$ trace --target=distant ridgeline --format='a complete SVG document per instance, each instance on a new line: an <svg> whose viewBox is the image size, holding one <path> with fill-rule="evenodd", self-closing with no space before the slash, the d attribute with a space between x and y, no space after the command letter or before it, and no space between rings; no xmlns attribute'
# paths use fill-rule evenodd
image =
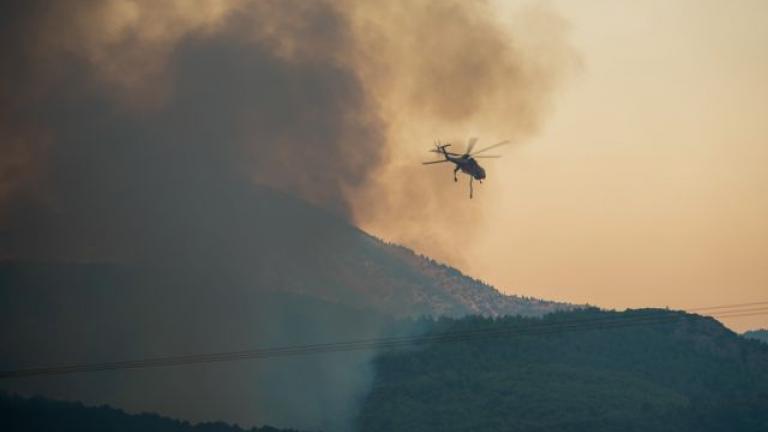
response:
<svg viewBox="0 0 768 432"><path fill-rule="evenodd" d="M435 316L450 316L457 317L466 315L501 316L507 315L540 316L554 311L571 309L582 306L567 303L539 299L532 297L504 294L489 284L464 274L456 268L438 262L427 256L418 254L406 247L386 242L370 237L376 248L382 256L376 259L375 263L386 263L389 259L398 265L381 272L391 278L396 275L401 275L396 286L410 295L401 303L394 303L382 308L386 312L396 316L427 314ZM410 312L404 315L403 310ZM401 276L410 273L407 277Z"/></svg>
<svg viewBox="0 0 768 432"><path fill-rule="evenodd" d="M763 432L768 430L768 345L738 336L711 318L659 310L608 312L591 308L553 313L543 318L504 317L500 318L467 317L417 320L403 325L420 327L421 333L413 339L424 342L405 349L381 352L374 360L375 380L357 416L355 430L368 432L385 431L587 431L696 431ZM28 431L76 432L103 431L243 432L242 428L222 423L191 424L152 414L131 415L109 407L86 407L78 403L14 397L0 394L0 430L5 432ZM276 432L281 430L263 426L251 432Z"/></svg>
<svg viewBox="0 0 768 432"><path fill-rule="evenodd" d="M192 424L153 414L128 414L123 411L106 406L94 407L87 407L77 402L67 402L41 398L26 398L0 393L0 429L4 432L169 432L298 432L291 429L279 429L267 426L249 429L243 429L237 426L219 422Z"/></svg>
<svg viewBox="0 0 768 432"><path fill-rule="evenodd" d="M542 319L509 317L496 319L472 317L421 321L426 336L469 335L447 343L436 342L409 350L393 351L380 355L375 362L376 374L373 389L365 401L358 420L360 431L679 431L768 431L768 345L740 337L713 319L679 313L680 320L650 325L641 318L650 313L670 313L665 311L639 310L619 313L588 309L555 313ZM607 328L622 319L625 325ZM530 331L543 325L546 331ZM512 333L498 337L501 330Z"/></svg>
<svg viewBox="0 0 768 432"><path fill-rule="evenodd" d="M415 253L408 248L380 240L333 214L286 194L266 188L256 188L250 200L243 201L237 217L247 219L246 228L217 248L206 247L199 250L183 245L167 256L191 256L188 261L170 262L178 274L158 273L160 266L153 264L148 267L130 262L93 263L89 261L43 262L0 261L0 294L9 293L10 297L27 296L27 286L31 286L46 298L60 294L59 286L65 286L69 295L79 296L92 284L108 289L120 282L128 289L134 289L136 285L151 286L156 290L161 286L188 276L194 283L206 278L212 282L208 289L215 293L233 289L250 289L270 287L283 293L290 293L397 317L429 315L458 317L470 314L492 316L511 315L538 316L557 310L574 308L571 304L503 294L490 285L466 275L456 269Z"/></svg>
<svg viewBox="0 0 768 432"><path fill-rule="evenodd" d="M742 335L746 338L753 339L768 343L768 329L760 329L756 330L745 331Z"/></svg>

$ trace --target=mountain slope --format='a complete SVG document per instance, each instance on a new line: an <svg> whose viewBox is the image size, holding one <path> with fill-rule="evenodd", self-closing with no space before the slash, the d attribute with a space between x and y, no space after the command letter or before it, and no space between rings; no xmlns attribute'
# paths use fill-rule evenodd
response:
<svg viewBox="0 0 768 432"><path fill-rule="evenodd" d="M158 241L156 248L136 258L114 261L110 265L125 266L127 271L157 275L162 272L165 279L169 274L186 275L200 279L224 277L232 283L264 291L290 292L359 308L372 309L391 316L436 315L460 316L466 314L535 316L573 306L563 303L551 302L502 294L492 287L403 247L386 243L367 234L335 215L285 194L266 188L255 188L235 194L230 200L238 203L226 216L207 216L213 220L230 219L228 226L198 221L194 224L198 231L205 231L199 238L180 237L174 241ZM24 280L12 281L13 277L33 277L28 264L25 271L13 273L14 262L5 262L0 270L6 273L4 284L7 290ZM87 278L88 266L82 263L73 267L72 272L83 272L82 277ZM175 239L177 234L169 233L167 237ZM61 269L64 264L58 262L55 267ZM153 283L145 277L142 283Z"/></svg>
<svg viewBox="0 0 768 432"><path fill-rule="evenodd" d="M410 285L415 297L422 299L427 313L437 316L459 316L467 314L490 316L518 315L525 316L538 316L559 310L570 309L573 305L563 303L503 294L488 284L465 275L456 269L415 253L409 249L401 246L379 242L379 246L389 255L393 256L412 271L419 275L419 281ZM394 304L391 307L396 309L398 305Z"/></svg>
<svg viewBox="0 0 768 432"><path fill-rule="evenodd" d="M416 254L407 248L386 243L369 235L332 214L281 193L261 188L253 201L257 215L251 236L258 237L256 244L269 245L250 254L265 263L260 276L271 275L270 283L280 284L282 290L311 295L328 301L345 303L351 306L374 309L392 316L435 315L461 316L467 314L536 316L559 309L570 308L568 304L530 299L501 294L491 286L466 276L457 270Z"/></svg>
<svg viewBox="0 0 768 432"><path fill-rule="evenodd" d="M616 430L661 431L693 430L704 431L764 431L768 425L768 346L741 338L713 319L679 313L680 320L650 325L635 318L654 311L607 312L589 309L555 314L542 319L506 318L497 320L470 318L423 323L429 336L459 331L480 333L504 329L522 329L544 324L557 330L516 337L472 337L450 343L434 343L422 349L397 351L380 355L376 362L376 379L359 417L359 430L372 431L397 430L402 431L611 431ZM628 324L614 328L592 325L579 329L572 326L576 319L582 322L622 322ZM557 323L569 324L556 328Z"/></svg>
<svg viewBox="0 0 768 432"><path fill-rule="evenodd" d="M5 262L0 264L0 346L4 347L0 368L11 369L205 353L372 338L386 335L393 317L421 315L510 314L538 315L567 305L505 296L488 286L404 249L375 239L335 215L273 190L247 187L242 190L221 189L217 202L229 203L229 207L208 209L179 220L175 231L164 233L156 227L145 228L161 238L152 243L136 242L108 263L80 262ZM3 388L27 395L38 394L93 404L108 403L132 412L151 411L195 421L225 420L247 425L267 424L304 429L345 430L370 384L372 352L355 352L286 361L252 362L15 380L0 383Z"/></svg>
<svg viewBox="0 0 768 432"><path fill-rule="evenodd" d="M102 431L137 432L151 431L156 432L297 432L292 430L267 427L253 428L245 430L237 426L219 422L215 423L202 423L194 425L176 420L152 414L129 414L107 406L87 407L79 403L50 400L41 398L25 398L0 394L0 430L7 432L98 432Z"/></svg>

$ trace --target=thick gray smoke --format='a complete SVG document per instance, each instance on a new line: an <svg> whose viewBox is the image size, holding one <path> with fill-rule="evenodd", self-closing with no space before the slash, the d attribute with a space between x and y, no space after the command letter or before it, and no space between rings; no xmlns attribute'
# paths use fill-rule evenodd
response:
<svg viewBox="0 0 768 432"><path fill-rule="evenodd" d="M263 187L286 191L345 219L371 220L387 228L405 226L446 212L431 196L434 172L416 188L410 184L423 176L386 168L393 148L390 130L408 130L394 120L398 113L449 122L468 121L476 111L494 109L498 118L518 112L520 120L506 122L513 131L528 130L553 80L537 68L526 69L518 50L510 48L484 5L445 1L405 2L245 1L64 0L55 2L27 1L3 5L0 14L0 260L77 263L96 276L73 276L69 270L45 270L45 276L19 276L33 293L1 311L8 322L26 322L29 334L3 324L2 341L26 350L3 367L234 350L263 345L283 345L377 335L385 319L310 299L286 296L284 291L309 293L324 281L311 279L325 270L314 257L343 249L343 232L314 211ZM16 389L202 420L210 419L334 430L347 428L370 381L369 354L251 364L26 381ZM281 272L306 273L287 291ZM38 308L51 314L30 320L25 314ZM71 288L73 298L56 298ZM384 171L389 177L372 179Z"/></svg>
<svg viewBox="0 0 768 432"><path fill-rule="evenodd" d="M345 216L350 212L344 189L359 186L378 161L382 138L379 125L355 75L335 61L333 49L341 50L345 36L345 18L321 3L290 21L307 31L298 41L331 51L322 56L286 58L276 51L275 43L256 36L251 29L278 19L288 4L275 9L238 12L223 21L215 32L187 34L169 50L162 73L143 77L155 81L120 90L78 52L43 52L42 62L39 51L26 47L56 36L36 33L46 28L35 13L39 9L24 2L31 11L4 13L5 25L3 67L2 109L6 124L2 124L3 180L0 213L3 241L1 254L14 257L82 259L145 258L156 251L166 256L179 250L163 250L204 238L210 224L224 224L237 205L230 191L257 182L290 191ZM165 91L161 101L145 104L128 102L118 92ZM130 39L109 49L130 51L142 48ZM78 23L59 22L55 28L63 33ZM120 74L142 73L129 65ZM73 10L85 7L81 2L72 2Z"/></svg>
<svg viewBox="0 0 768 432"><path fill-rule="evenodd" d="M142 270L104 277L93 292L60 276L49 278L50 288L29 287L32 299L41 294L55 304L14 298L15 310L5 310L5 323L31 322L23 315L39 309L49 315L30 326L3 333L3 340L19 350L5 357L5 367L224 351L375 335L376 322L357 323L358 334L345 334L355 313L328 313L327 306L265 294L282 287L266 283L264 253L282 245L287 252L312 254L291 238L291 232L312 233L312 226L294 227L289 219L265 215L260 207L280 198L254 186L263 184L295 194L343 217L350 216L344 189L357 187L379 161L382 129L355 73L335 59L348 40L346 18L327 3L275 2L221 12L216 26L174 21L184 5L151 8L155 2L124 3L174 29L160 31L142 20L120 31L121 16L135 12L111 8L116 2L19 2L13 9L6 5L1 15L0 138L0 257L26 261L111 262L157 269L154 275ZM368 386L367 354L253 363L32 380L10 384L14 390L118 405L136 411L156 411L193 420L216 420L334 430L346 428L354 414L354 404ZM316 233L321 244L334 240ZM283 256L287 260L303 261L300 256Z"/></svg>

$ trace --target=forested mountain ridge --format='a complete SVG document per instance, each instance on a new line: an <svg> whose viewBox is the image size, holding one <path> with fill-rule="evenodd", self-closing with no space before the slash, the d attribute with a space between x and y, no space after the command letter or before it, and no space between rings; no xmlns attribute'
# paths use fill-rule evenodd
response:
<svg viewBox="0 0 768 432"><path fill-rule="evenodd" d="M426 276L426 281L422 282L425 297L431 297L430 292L437 293L446 293L451 301L460 304L459 308L451 306L449 302L440 303L437 299L431 301L434 316L452 316L456 317L468 314L474 315L493 316L518 315L525 316L538 316L559 310L570 309L576 306L568 303L544 300L523 296L503 294L488 284L468 276L454 268L418 254L407 248L399 245L382 243L388 254L396 257L419 274Z"/></svg>
<svg viewBox="0 0 768 432"><path fill-rule="evenodd" d="M262 186L239 190L221 189L223 208L210 208L178 220L179 227L168 232L149 225L145 229L163 238L149 244L136 244L110 251L109 260L0 261L0 343L8 352L0 358L0 368L6 370L183 355L216 353L280 346L325 343L387 336L386 329L393 317L481 314L491 316L510 314L539 315L571 305L504 295L483 283L398 246L390 245L356 228L345 219L286 194ZM133 412L149 411L193 421L223 418L246 425L268 424L304 428L343 429L370 383L369 359L376 353L363 351L342 355L295 359L290 362L246 362L193 367L133 371L129 374L98 374L0 383L0 388L26 395L45 395L92 404L106 403ZM246 400L250 405L228 404L224 400Z"/></svg>
<svg viewBox="0 0 768 432"><path fill-rule="evenodd" d="M292 429L279 429L267 426L244 429L236 425L220 422L212 422L193 424L153 414L129 414L105 405L97 407L89 407L77 402L69 402L38 398L25 398L0 393L0 430L7 432L101 432L105 431L120 432L299 432Z"/></svg>
<svg viewBox="0 0 768 432"><path fill-rule="evenodd" d="M465 333L480 335L496 332L496 337L471 337L448 343L432 343L423 348L384 353L376 361L376 380L358 418L359 430L370 432L390 430L407 431L612 431L619 430L644 431L768 431L768 346L741 338L713 319L679 313L674 321L650 322L642 317L655 311L610 312L588 309L553 314L542 319L511 317L493 319L472 317L421 322L426 335ZM531 328L546 325L550 330L534 332ZM509 331L508 336L498 335L499 330Z"/></svg>
<svg viewBox="0 0 768 432"><path fill-rule="evenodd" d="M768 329L758 329L756 330L745 331L742 335L747 338L761 341L768 344Z"/></svg>
<svg viewBox="0 0 768 432"><path fill-rule="evenodd" d="M201 278L226 275L226 279L249 285L253 289L289 292L399 317L426 315L441 316L457 316L476 314L491 316L512 315L538 316L555 310L573 308L570 304L503 294L490 285L465 275L461 271L417 254L405 247L385 242L366 233L339 216L289 195L266 187L255 187L234 197L239 201L237 212L231 216L233 226L240 229L210 227L212 240L196 244L180 238L178 244L153 252L156 256L134 261L103 261L106 265L114 267L124 266L123 272L134 272L143 283L155 283L151 278L163 266ZM76 278L89 280L89 272L100 272L100 262L87 261L21 262L0 261L0 278L8 289L25 282L23 278L39 279L55 272L63 272Z"/></svg>
<svg viewBox="0 0 768 432"><path fill-rule="evenodd" d="M571 308L569 304L503 294L490 285L465 275L461 271L417 254L405 247L385 242L363 231L336 215L286 194L265 188L257 189L252 205L258 223L248 228L258 244L269 246L257 249L253 255L268 265L261 266L261 276L271 282L278 283L282 289L360 308L366 308L397 317L425 315L442 316L459 316L474 314L493 316L512 315L538 316L555 310Z"/></svg>

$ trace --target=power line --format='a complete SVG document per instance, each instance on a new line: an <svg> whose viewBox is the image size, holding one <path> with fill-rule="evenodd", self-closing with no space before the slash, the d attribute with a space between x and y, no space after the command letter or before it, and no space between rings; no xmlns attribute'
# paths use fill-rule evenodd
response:
<svg viewBox="0 0 768 432"><path fill-rule="evenodd" d="M580 319L505 328L495 328L448 332L436 335L369 339L345 342L260 349L244 351L160 358L58 367L25 369L0 373L0 378L17 376L51 375L55 374L120 369L165 366L238 360L303 355L380 348L396 348L433 342L447 342L465 340L470 337L511 336L520 336L578 330L606 329L631 326L642 324L659 324L685 318L686 316L671 312L665 312L629 317L608 317L592 319ZM759 309L722 311L718 317L727 317L761 315L768 312Z"/></svg>
<svg viewBox="0 0 768 432"><path fill-rule="evenodd" d="M690 312L695 312L709 310L718 309L733 308L737 308L749 306L768 305L768 301L761 301L757 302L753 302L736 304L714 306L691 308L687 308L683 310Z"/></svg>
<svg viewBox="0 0 768 432"><path fill-rule="evenodd" d="M655 311L630 311L630 315L562 320L550 316L536 323L523 325L499 326L483 329L447 331L441 334L364 339L331 343L277 347L241 351L140 359L134 360L50 367L30 368L5 371L0 371L0 379L4 378L25 377L111 370L188 365L251 359L261 359L310 355L326 353L364 350L405 348L432 343L444 343L464 341L477 338L539 336L576 331L607 330L619 328L665 324L691 317L678 312L653 310ZM768 301L731 305L712 306L690 310L720 310L710 317L727 318L763 315L768 314L768 306L749 308L745 307L751 306L768 305Z"/></svg>

